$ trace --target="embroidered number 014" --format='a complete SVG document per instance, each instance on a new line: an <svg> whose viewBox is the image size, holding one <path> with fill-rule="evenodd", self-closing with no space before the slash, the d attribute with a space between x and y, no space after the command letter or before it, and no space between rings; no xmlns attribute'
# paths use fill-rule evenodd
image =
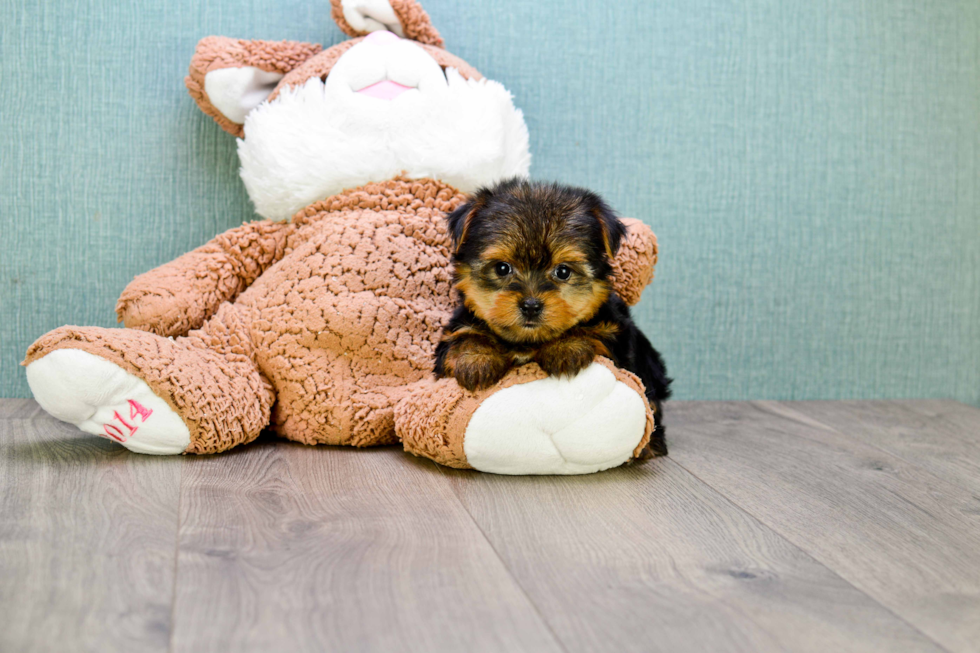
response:
<svg viewBox="0 0 980 653"><path fill-rule="evenodd" d="M125 442L136 433L139 427L134 425L138 418L141 423L145 423L153 411L145 407L135 400L129 399L128 402L130 408L128 422L122 417L118 411L114 411L113 420L109 423L104 424L104 432L108 437L121 443Z"/></svg>

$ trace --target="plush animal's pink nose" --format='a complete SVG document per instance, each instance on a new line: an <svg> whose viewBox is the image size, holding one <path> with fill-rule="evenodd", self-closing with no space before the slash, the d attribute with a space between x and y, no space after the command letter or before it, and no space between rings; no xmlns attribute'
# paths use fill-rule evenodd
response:
<svg viewBox="0 0 980 653"><path fill-rule="evenodd" d="M400 40L396 34L386 30L378 30L370 33L365 37L365 41L374 43L379 45Z"/></svg>

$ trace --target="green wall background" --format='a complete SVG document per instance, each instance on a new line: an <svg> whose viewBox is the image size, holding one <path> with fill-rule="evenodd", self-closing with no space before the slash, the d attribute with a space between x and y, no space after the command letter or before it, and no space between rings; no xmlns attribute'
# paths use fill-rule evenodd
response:
<svg viewBox="0 0 980 653"><path fill-rule="evenodd" d="M635 313L676 376L676 397L685 399L951 397L980 406L980 4L973 0L667 0L652 2L426 0L425 5L453 51L511 89L526 115L532 139L532 176L591 186L625 214L642 218L656 230L663 250L656 279ZM181 84L196 41L208 34L335 43L344 37L330 20L327 0L173 0L154 2L7 0L0 13L0 396L30 396L19 360L32 339L63 323L114 326L114 299L134 275L161 264L254 216L237 173L234 141L198 111Z"/></svg>

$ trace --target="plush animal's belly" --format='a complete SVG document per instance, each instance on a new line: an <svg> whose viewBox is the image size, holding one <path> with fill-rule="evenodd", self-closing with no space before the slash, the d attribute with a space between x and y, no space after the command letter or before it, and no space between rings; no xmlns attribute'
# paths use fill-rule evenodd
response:
<svg viewBox="0 0 980 653"><path fill-rule="evenodd" d="M393 212L364 212L344 219L310 225L306 240L260 277L236 302L252 315L252 333L258 365L279 395L274 421L281 434L301 441L354 444L358 429L379 419L384 423L371 428L388 432L387 416L402 387L432 373L434 347L451 310L451 276L445 232L417 218Z"/></svg>

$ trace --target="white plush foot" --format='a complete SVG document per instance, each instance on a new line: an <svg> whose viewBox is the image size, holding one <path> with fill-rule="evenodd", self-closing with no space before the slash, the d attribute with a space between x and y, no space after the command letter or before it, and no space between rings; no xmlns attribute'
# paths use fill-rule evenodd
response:
<svg viewBox="0 0 980 653"><path fill-rule="evenodd" d="M618 381L610 370L596 362L570 380L552 377L503 389L486 399L471 417L465 435L464 450L468 463L477 470L501 474L579 474L592 473L620 465L627 461L642 438L646 422L646 411L642 397L628 386Z"/></svg>
<svg viewBox="0 0 980 653"><path fill-rule="evenodd" d="M189 430L182 420L163 399L155 395L144 381L102 358L80 350L59 349L28 365L26 373L33 394L43 409L58 419L74 424L84 432L112 439L133 452L162 455L182 453L190 443Z"/></svg>

